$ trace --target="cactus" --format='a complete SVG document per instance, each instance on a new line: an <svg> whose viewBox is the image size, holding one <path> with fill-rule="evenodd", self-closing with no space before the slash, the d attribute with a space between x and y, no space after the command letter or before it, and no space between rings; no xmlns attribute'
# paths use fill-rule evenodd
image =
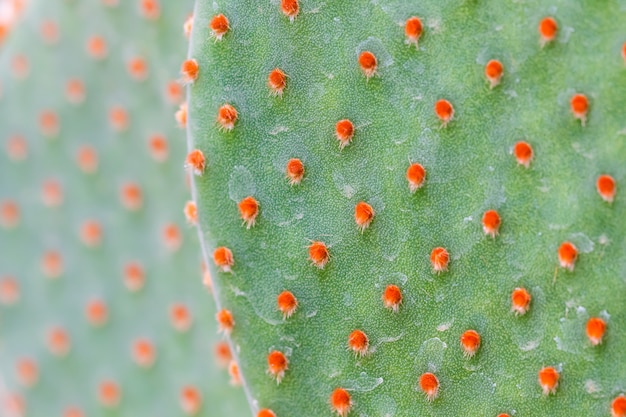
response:
<svg viewBox="0 0 626 417"><path fill-rule="evenodd" d="M622 2L553 2L447 1L231 1L197 2L188 60L183 69L190 84L188 104L188 157L204 255L213 276L220 323L235 351L254 416L495 416L626 416L626 322L624 266L625 200L615 188L625 181L626 15Z"/></svg>
<svg viewBox="0 0 626 417"><path fill-rule="evenodd" d="M182 211L189 197L183 164L185 154L184 135L173 116L184 90L169 82L178 78L178 68L187 48L182 26L191 10L191 2L160 2L160 14L149 8L155 1L41 1L29 3L22 21L15 23L0 50L0 304L0 412L3 417L28 416L115 416L245 415L248 409L241 389L229 386L229 373L218 366L228 351L215 358L214 351L221 343L214 320L215 308L202 283L197 240Z"/></svg>

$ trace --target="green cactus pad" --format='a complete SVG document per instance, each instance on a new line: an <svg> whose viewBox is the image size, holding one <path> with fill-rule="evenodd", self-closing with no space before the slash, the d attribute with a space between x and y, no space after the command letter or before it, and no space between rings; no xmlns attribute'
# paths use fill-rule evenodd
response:
<svg viewBox="0 0 626 417"><path fill-rule="evenodd" d="M31 2L22 21L17 24L0 51L1 84L0 111L0 351L0 416L66 417L89 416L188 416L180 402L184 386L194 386L203 399L197 416L244 416L248 409L241 388L230 387L228 372L219 368L214 353L218 337L213 302L202 282L201 263L194 228L188 225L182 210L189 197L183 165L185 152L184 132L178 128L173 115L184 92L166 89L176 78L187 47L182 25L191 10L191 3L161 1L159 16L152 20L142 15L142 1L121 1L113 8L100 1L43 1ZM102 405L98 395L102 381L113 380L121 390L117 406ZM145 349L140 363L133 357L133 343L142 338L151 342L155 353L151 366ZM172 307L179 303L185 306L192 319L189 329L177 330L173 323L185 328L185 320L171 321ZM88 41L94 35L103 37L108 52L100 59L93 59L88 52L103 51ZM88 244L83 243L83 224L94 219L100 227L99 243L95 228L86 231ZM92 299L105 302L106 314L95 304L89 321L84 310ZM70 341L65 347L60 333L50 346L51 331L60 326ZM128 119L113 115L112 108L123 108ZM91 151L81 152L87 145L99 158L94 166ZM129 183L139 186L140 197L132 186L123 191ZM139 265L144 273L133 272L131 265ZM164 235L169 225L173 225L169 240Z"/></svg>
<svg viewBox="0 0 626 417"><path fill-rule="evenodd" d="M280 1L240 1L197 2L189 57L199 62L199 76L189 91L189 147L203 151L207 167L193 180L205 256L211 266L219 308L227 309L235 319L231 337L254 413L269 407L278 417L347 415L354 416L495 416L502 413L518 416L610 416L612 401L626 389L625 200L620 188L626 179L626 66L621 52L626 38L626 8L623 2L608 3L465 1L302 1L295 19L282 12ZM268 368L267 355L275 350L285 353L289 365L279 385ZM594 346L585 333L589 317L601 317L607 325L602 343ZM601 174L611 175L619 188L612 204L604 200L595 187ZM411 163L420 163L426 170L425 184L412 194L405 174ZM299 301L296 312L286 320L277 306L277 296L288 289ZM481 344L474 357L465 356L459 338L471 328L480 334ZM316 240L326 244L330 257L322 269L315 266L307 248ZM527 313L517 315L512 307L512 292L524 287L532 297ZM222 246L232 250L233 264L226 273L211 261L214 249ZM418 15L424 27L417 48L405 35L405 21ZM502 222L494 239L483 230L482 217L487 210L497 210ZM349 350L349 334L358 328L370 339L364 356ZM388 284L399 286L403 299L396 314L381 299ZM419 382L422 373L435 373L439 383L436 399L429 401ZM301 183L291 185L285 167L292 157L302 160L305 172ZM343 150L336 135L337 121L350 119L355 133ZM351 395L351 409L332 409L331 393L340 386ZM446 271L435 273L430 251L443 246L450 255ZM543 367L553 367L560 375L557 388L540 386L538 374ZM572 273L567 259L558 260L559 245L569 240L578 250ZM210 27L212 17L224 13L230 29L218 40ZM279 95L267 78L275 67L286 73L286 87ZM450 121L439 119L433 107L442 98L452 104L455 113ZM490 82L484 72L489 60L498 60L504 67L502 79ZM233 129L219 117L219 108L227 103L238 111ZM556 36L537 30L543 18L552 16L558 25ZM520 140L530 144L534 153L529 163L513 150ZM377 61L374 75L371 67L360 68L359 56L369 50ZM375 212L372 220L361 211L358 225L354 210L359 202L367 202ZM258 214L250 207L241 214L237 204L250 195L258 202ZM575 93L585 94L589 109L571 108Z"/></svg>

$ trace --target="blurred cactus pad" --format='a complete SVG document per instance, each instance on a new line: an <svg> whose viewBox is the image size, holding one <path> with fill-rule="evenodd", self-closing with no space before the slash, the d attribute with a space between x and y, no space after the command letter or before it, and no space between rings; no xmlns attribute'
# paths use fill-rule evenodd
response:
<svg viewBox="0 0 626 417"><path fill-rule="evenodd" d="M14 22L0 49L0 411L2 417L186 416L242 416L250 413L242 391L230 385L228 372L219 365L228 362L228 350L217 333L213 300L202 281L201 258L194 227L187 222L182 210L190 196L183 164L186 153L184 130L179 129L173 115L184 98L184 89L177 83L180 63L186 55L187 41L182 27L194 7L191 1L166 1L34 0L27 3L20 20Z"/></svg>
<svg viewBox="0 0 626 417"><path fill-rule="evenodd" d="M622 190L626 177L626 1L416 1L218 0L197 2L188 59L183 76L189 83L188 116L189 164L198 211L200 234L218 302L220 326L228 336L241 370L244 387L255 416L626 416L626 199Z"/></svg>

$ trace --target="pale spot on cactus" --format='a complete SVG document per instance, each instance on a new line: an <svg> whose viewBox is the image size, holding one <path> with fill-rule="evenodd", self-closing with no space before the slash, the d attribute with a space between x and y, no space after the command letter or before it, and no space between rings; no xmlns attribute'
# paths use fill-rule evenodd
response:
<svg viewBox="0 0 626 417"><path fill-rule="evenodd" d="M226 368L233 359L230 347L227 342L223 341L215 343L214 350L214 357L217 364L219 366L222 368Z"/></svg>
<svg viewBox="0 0 626 417"><path fill-rule="evenodd" d="M151 155L153 159L157 162L163 162L167 160L168 156L168 143L166 139L163 135L159 134L154 134L149 137L148 142L148 147Z"/></svg>
<svg viewBox="0 0 626 417"><path fill-rule="evenodd" d="M189 385L182 388L180 394L179 400L181 408L185 414L192 416L196 415L202 407L202 397L200 391L194 386Z"/></svg>
<svg viewBox="0 0 626 417"><path fill-rule="evenodd" d="M129 123L129 117L127 111L123 107L119 106L115 106L110 109L109 114L109 123L111 127L114 132L122 132L128 129Z"/></svg>
<svg viewBox="0 0 626 417"><path fill-rule="evenodd" d="M102 240L102 228L99 222L95 220L90 219L83 222L80 228L79 235L81 242L86 246L92 248L99 246Z"/></svg>
<svg viewBox="0 0 626 417"><path fill-rule="evenodd" d="M230 376L230 384L237 387L242 385L242 382L238 364L235 360L231 360L228 367L228 371Z"/></svg>
<svg viewBox="0 0 626 417"><path fill-rule="evenodd" d="M40 29L40 34L43 41L48 45L52 45L58 42L60 36L59 33L59 29L57 23L53 20L45 20L41 22Z"/></svg>
<svg viewBox="0 0 626 417"><path fill-rule="evenodd" d="M106 304L102 300L98 299L90 300L85 307L85 315L88 323L94 327L98 327L102 326L107 322L108 316L108 310Z"/></svg>
<svg viewBox="0 0 626 417"><path fill-rule="evenodd" d="M177 80L168 82L165 88L165 96L167 100L170 104L179 105L183 100L184 96L183 89Z"/></svg>
<svg viewBox="0 0 626 417"><path fill-rule="evenodd" d="M59 326L55 326L50 329L47 333L46 340L47 347L50 352L54 355L60 357L66 356L70 350L70 339L68 334L65 329Z"/></svg>
<svg viewBox="0 0 626 417"><path fill-rule="evenodd" d="M159 18L160 14L160 6L158 0L140 0L140 12L143 17L149 20L155 20Z"/></svg>
<svg viewBox="0 0 626 417"><path fill-rule="evenodd" d="M57 207L61 205L63 201L63 190L60 182L54 179L49 179L42 182L41 192L41 196L42 202L45 206L50 208Z"/></svg>
<svg viewBox="0 0 626 417"><path fill-rule="evenodd" d="M143 368L150 368L154 363L156 359L156 349L153 343L149 340L145 338L139 338L134 340L131 347L131 355L135 363L139 366Z"/></svg>
<svg viewBox="0 0 626 417"><path fill-rule="evenodd" d="M134 80L138 81L142 81L146 79L148 75L148 65L146 61L141 57L134 57L128 61L127 65L127 69L129 74Z"/></svg>
<svg viewBox="0 0 626 417"><path fill-rule="evenodd" d="M125 265L123 273L123 278L124 284L128 290L132 292L136 292L143 288L145 280L145 274L143 268L139 263L135 262L130 262Z"/></svg>
<svg viewBox="0 0 626 417"><path fill-rule="evenodd" d="M85 98L86 93L85 92L85 87L82 81L78 79L74 78L67 81L65 90L65 94L68 101L73 104L79 104L83 102Z"/></svg>
<svg viewBox="0 0 626 417"><path fill-rule="evenodd" d="M28 59L23 55L17 55L13 57L11 63L12 75L19 80L23 80L28 77L30 70L30 65Z"/></svg>
<svg viewBox="0 0 626 417"><path fill-rule="evenodd" d="M141 188L137 184L133 183L127 183L122 186L120 190L120 199L122 206L128 210L132 211L136 211L142 208L143 201Z"/></svg>
<svg viewBox="0 0 626 417"><path fill-rule="evenodd" d="M188 223L192 225L197 225L197 207L195 202L191 201L187 201L187 202L184 207L184 214Z"/></svg>
<svg viewBox="0 0 626 417"><path fill-rule="evenodd" d="M15 201L11 200L0 201L0 226L6 229L10 229L14 228L18 226L20 221L20 209L18 205Z"/></svg>
<svg viewBox="0 0 626 417"><path fill-rule="evenodd" d="M445 349L447 349L447 344L438 338L431 338L426 340L422 343L418 352L415 358L415 362L420 369L427 369L434 371L441 368L443 363L445 353Z"/></svg>
<svg viewBox="0 0 626 417"><path fill-rule="evenodd" d="M33 387L38 381L39 377L39 369L37 363L31 358L25 357L18 360L16 364L15 369L16 378L19 384L27 388Z"/></svg>
<svg viewBox="0 0 626 417"><path fill-rule="evenodd" d="M41 271L44 276L49 279L55 279L59 277L63 274L63 259L60 253L56 251L52 250L47 250L43 255L41 259Z"/></svg>
<svg viewBox="0 0 626 417"><path fill-rule="evenodd" d="M187 125L187 103L182 103L179 107L178 111L176 111L175 115L175 119L177 123L180 128L185 128Z"/></svg>
<svg viewBox="0 0 626 417"><path fill-rule="evenodd" d="M186 38L190 39L191 34L193 26L194 16L190 15L185 21L183 25L183 32Z"/></svg>
<svg viewBox="0 0 626 417"><path fill-rule="evenodd" d="M88 38L86 46L87 51L88 55L97 60L105 59L108 53L108 49L107 44L103 37L95 35Z"/></svg>
<svg viewBox="0 0 626 417"><path fill-rule="evenodd" d="M358 378L351 380L346 380L344 384L343 383L344 388L350 391L361 392L371 392L383 383L384 379L381 377L372 377L368 376L366 372L361 372Z"/></svg>
<svg viewBox="0 0 626 417"><path fill-rule="evenodd" d="M42 135L48 138L52 138L58 136L60 129L60 122L57 113L51 110L45 110L40 113L39 118L39 129Z"/></svg>
<svg viewBox="0 0 626 417"><path fill-rule="evenodd" d="M28 155L28 145L26 141L23 136L19 135L13 135L9 137L6 143L6 152L9 158L14 161L19 162L25 160Z"/></svg>
<svg viewBox="0 0 626 417"><path fill-rule="evenodd" d="M63 413L63 417L84 417L84 415L83 411L79 408L74 406L71 406L64 409Z"/></svg>
<svg viewBox="0 0 626 417"><path fill-rule="evenodd" d="M14 277L10 276L5 276L0 278L0 304L6 306L10 306L15 304L19 301L20 295L20 286L18 282Z"/></svg>
<svg viewBox="0 0 626 417"><path fill-rule="evenodd" d="M179 332L183 333L188 331L192 324L192 318L191 314L189 310L184 304L180 303L175 303L170 306L169 311L170 322L174 329Z"/></svg>
<svg viewBox="0 0 626 417"><path fill-rule="evenodd" d="M103 407L108 408L116 408L119 404L121 400L121 389L115 381L111 380L105 380L99 383L98 390L98 398L99 402Z"/></svg>
<svg viewBox="0 0 626 417"><path fill-rule="evenodd" d="M178 250L182 244L182 234L178 226L174 223L170 223L165 225L162 231L162 241L164 245L169 251L174 252Z"/></svg>

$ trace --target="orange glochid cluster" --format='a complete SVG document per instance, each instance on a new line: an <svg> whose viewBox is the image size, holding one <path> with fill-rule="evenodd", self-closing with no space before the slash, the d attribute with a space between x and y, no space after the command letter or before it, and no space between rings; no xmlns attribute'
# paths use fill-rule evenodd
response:
<svg viewBox="0 0 626 417"><path fill-rule="evenodd" d="M281 10L283 14L289 18L292 23L299 12L299 4L298 0L281 0Z"/></svg>
<svg viewBox="0 0 626 417"><path fill-rule="evenodd" d="M148 339L144 338L137 338L132 344L131 351L131 355L135 363L139 366L143 368L150 368L156 360L156 349L152 342Z"/></svg>
<svg viewBox="0 0 626 417"><path fill-rule="evenodd" d="M232 105L228 104L223 104L218 110L217 121L220 126L220 129L226 131L230 131L233 129L238 118L238 113L236 109Z"/></svg>
<svg viewBox="0 0 626 417"><path fill-rule="evenodd" d="M303 163L300 159L296 158L292 158L287 162L286 167L286 176L289 180L290 185L298 185L302 181L304 174L304 167Z"/></svg>
<svg viewBox="0 0 626 417"><path fill-rule="evenodd" d="M503 75L504 68L502 63L498 60L493 59L487 62L485 66L485 75L490 84L490 88L492 89L497 86L500 82Z"/></svg>
<svg viewBox="0 0 626 417"><path fill-rule="evenodd" d="M107 408L114 408L118 406L121 399L121 389L115 381L107 379L100 382L98 389L98 397L99 403L103 406Z"/></svg>
<svg viewBox="0 0 626 417"><path fill-rule="evenodd" d="M143 288L144 283L145 279L145 274L143 268L139 263L135 262L129 262L124 266L123 273L123 278L124 284L128 290L132 292L136 292Z"/></svg>
<svg viewBox="0 0 626 417"><path fill-rule="evenodd" d="M184 61L181 65L181 71L180 69L182 83L186 85L195 82L198 77L199 71L199 67L197 61L194 59L190 59Z"/></svg>
<svg viewBox="0 0 626 417"><path fill-rule="evenodd" d="M356 329L349 334L348 341L348 345L349 349L353 351L357 357L361 357L366 355L369 350L369 340L367 336L363 331Z"/></svg>
<svg viewBox="0 0 626 417"><path fill-rule="evenodd" d="M551 42L556 38L558 31L558 24L554 18L550 17L544 17L540 22L538 26L538 30L540 37L540 44L543 48L547 43Z"/></svg>
<svg viewBox="0 0 626 417"><path fill-rule="evenodd" d="M358 203L355 207L354 216L358 229L362 232L367 228L368 228L374 218L375 212L371 205L363 201Z"/></svg>
<svg viewBox="0 0 626 417"><path fill-rule="evenodd" d="M148 65L146 61L141 57L135 57L128 61L127 68L129 73L132 78L138 81L142 81L146 79L148 75Z"/></svg>
<svg viewBox="0 0 626 417"><path fill-rule="evenodd" d="M588 98L583 94L578 93L572 96L570 100L570 105L571 111L575 118L581 121L582 126L585 126L586 122L589 105Z"/></svg>
<svg viewBox="0 0 626 417"><path fill-rule="evenodd" d="M283 92L286 86L286 80L287 76L281 69L275 68L269 73L268 78L268 86L272 94L273 95L282 97Z"/></svg>
<svg viewBox="0 0 626 417"><path fill-rule="evenodd" d="M441 127L446 127L449 122L453 119L454 115L454 109L452 105L449 101L444 99L439 99L435 104L434 109L436 116L442 121Z"/></svg>
<svg viewBox="0 0 626 417"><path fill-rule="evenodd" d="M347 119L343 119L336 123L335 131L335 135L339 143L340 149L342 149L346 146L350 144L354 134L354 126L352 122Z"/></svg>
<svg viewBox="0 0 626 417"><path fill-rule="evenodd" d="M499 233L499 229L501 224L501 219L499 213L495 210L487 210L483 215L482 220L482 224L483 230L485 234L491 236L493 239Z"/></svg>
<svg viewBox="0 0 626 417"><path fill-rule="evenodd" d="M138 184L134 183L126 183L121 187L120 192L120 199L122 206L128 210L135 211L141 209L143 201L141 189Z"/></svg>
<svg viewBox="0 0 626 417"><path fill-rule="evenodd" d="M87 320L89 324L95 327L99 327L103 325L107 322L108 316L108 310L106 305L101 299L95 299L88 302L85 307L85 315Z"/></svg>
<svg viewBox="0 0 626 417"><path fill-rule="evenodd" d="M298 302L296 298L291 291L286 290L282 292L277 296L277 304L278 310L282 312L284 320L292 316L295 312L298 306Z"/></svg>
<svg viewBox="0 0 626 417"><path fill-rule="evenodd" d="M25 357L18 359L15 370L17 381L23 386L29 388L33 386L38 382L39 376L39 369L37 364L34 360L30 358Z"/></svg>
<svg viewBox="0 0 626 417"><path fill-rule="evenodd" d="M555 394L558 387L559 380L560 376L559 372L553 367L543 367L538 373L538 382L541 388L544 395Z"/></svg>
<svg viewBox="0 0 626 417"><path fill-rule="evenodd" d="M602 343L603 339L606 329L606 322L602 318L596 317L592 317L587 321L586 326L586 334L590 342L594 347Z"/></svg>
<svg viewBox="0 0 626 417"><path fill-rule="evenodd" d="M517 162L519 165L523 165L525 168L529 168L531 162L533 158L533 150L530 144L524 141L519 141L514 145L513 152Z"/></svg>
<svg viewBox="0 0 626 417"><path fill-rule="evenodd" d="M223 246L215 249L213 253L213 259L214 263L220 271L229 273L232 272L232 268L234 265L234 259L232 251L228 248Z"/></svg>
<svg viewBox="0 0 626 417"><path fill-rule="evenodd" d="M257 413L256 417L276 417L276 415L272 410L268 409L262 409Z"/></svg>
<svg viewBox="0 0 626 417"><path fill-rule="evenodd" d="M206 162L204 155L202 151L198 149L193 149L187 156L185 162L185 167L190 168L195 175L200 176L204 173Z"/></svg>
<svg viewBox="0 0 626 417"><path fill-rule="evenodd" d="M189 224L193 225L197 225L197 207L195 202L193 201L187 201L184 207L183 211L186 219Z"/></svg>
<svg viewBox="0 0 626 417"><path fill-rule="evenodd" d="M522 288L515 288L511 295L511 310L517 315L524 315L528 311L530 307L530 303L532 298L530 294L526 289Z"/></svg>
<svg viewBox="0 0 626 417"><path fill-rule="evenodd" d="M382 295L383 304L385 308L392 310L396 314L399 310L400 306L402 302L402 293L399 287L390 283L385 289Z"/></svg>
<svg viewBox="0 0 626 417"><path fill-rule="evenodd" d="M231 312L227 309L223 309L216 313L216 320L218 324L218 331L226 334L230 334L234 328L235 322Z"/></svg>
<svg viewBox="0 0 626 417"><path fill-rule="evenodd" d="M473 357L477 352L480 346L481 342L481 338L478 332L474 330L467 330L461 335L460 340L460 344L463 351L464 357Z"/></svg>
<svg viewBox="0 0 626 417"><path fill-rule="evenodd" d="M180 303L175 303L170 306L169 310L170 322L174 329L179 332L184 333L191 327L192 323L192 318L191 314L189 310L184 304Z"/></svg>
<svg viewBox="0 0 626 417"><path fill-rule="evenodd" d="M576 247L573 243L567 241L562 243L558 249L558 257L559 263L561 267L566 269L571 272L573 272L578 255L578 251Z"/></svg>
<svg viewBox="0 0 626 417"><path fill-rule="evenodd" d="M143 17L149 20L155 20L159 18L160 14L160 6L158 0L141 0L140 7L140 12Z"/></svg>
<svg viewBox="0 0 626 417"><path fill-rule="evenodd" d="M406 20L404 28L405 35L406 39L406 42L409 46L414 44L416 48L419 49L418 42L423 32L423 27L422 22L419 17L413 16Z"/></svg>
<svg viewBox="0 0 626 417"><path fill-rule="evenodd" d="M255 225L257 217L259 213L259 204L257 200L252 196L248 196L240 201L238 204L238 208L241 218L247 229L249 229Z"/></svg>
<svg viewBox="0 0 626 417"><path fill-rule="evenodd" d="M433 401L438 395L439 389L439 382L437 378L433 373L428 372L421 375L419 379L419 386L422 392L426 395L426 399L429 401Z"/></svg>
<svg viewBox="0 0 626 417"><path fill-rule="evenodd" d="M211 20L209 24L209 28L211 29L212 36L218 41L222 40L223 36L227 33L230 27L229 24L229 20L223 14L219 14L214 16ZM191 30L191 27L189 27L189 34ZM187 31L186 27L185 29L186 33ZM189 18L192 19L192 17ZM191 20L190 23L191 26Z"/></svg>
<svg viewBox="0 0 626 417"><path fill-rule="evenodd" d="M308 248L309 255L309 259L312 263L312 264L321 269L323 269L329 260L329 252L327 246L323 242L319 241L312 241Z"/></svg>
<svg viewBox="0 0 626 417"><path fill-rule="evenodd" d="M611 413L612 417L626 417L626 396L622 395L617 396L612 402L611 407Z"/></svg>
<svg viewBox="0 0 626 417"><path fill-rule="evenodd" d="M605 174L599 176L596 182L596 188L598 193L603 200L609 203L613 203L616 193L616 184L615 180L612 176Z"/></svg>
<svg viewBox="0 0 626 417"><path fill-rule="evenodd" d="M331 393L330 400L330 405L333 412L337 414L341 417L346 417L350 411L352 406L352 402L351 397L347 390L341 388L337 388Z"/></svg>
<svg viewBox="0 0 626 417"><path fill-rule="evenodd" d="M281 351L275 350L268 354L267 359L268 368L268 372L272 378L276 380L277 384L281 384L280 383L285 374L285 372L288 368L288 360L286 356Z"/></svg>
<svg viewBox="0 0 626 417"><path fill-rule="evenodd" d="M410 192L413 193L415 192L424 185L426 173L425 168L421 164L417 163L411 163L406 172L406 178L408 182Z"/></svg>
<svg viewBox="0 0 626 417"><path fill-rule="evenodd" d="M360 68L366 77L368 79L376 75L377 71L377 65L378 65L376 56L372 52L368 51L363 51L359 56L358 60Z"/></svg>
<svg viewBox="0 0 626 417"><path fill-rule="evenodd" d="M447 271L448 267L449 259L449 253L445 248L441 247L435 247L431 252L430 259L433 270L437 273L443 272Z"/></svg>
<svg viewBox="0 0 626 417"><path fill-rule="evenodd" d="M179 398L180 406L184 413L191 416L196 415L199 411L202 406L202 397L200 391L196 387L191 385L187 385L181 389Z"/></svg>

